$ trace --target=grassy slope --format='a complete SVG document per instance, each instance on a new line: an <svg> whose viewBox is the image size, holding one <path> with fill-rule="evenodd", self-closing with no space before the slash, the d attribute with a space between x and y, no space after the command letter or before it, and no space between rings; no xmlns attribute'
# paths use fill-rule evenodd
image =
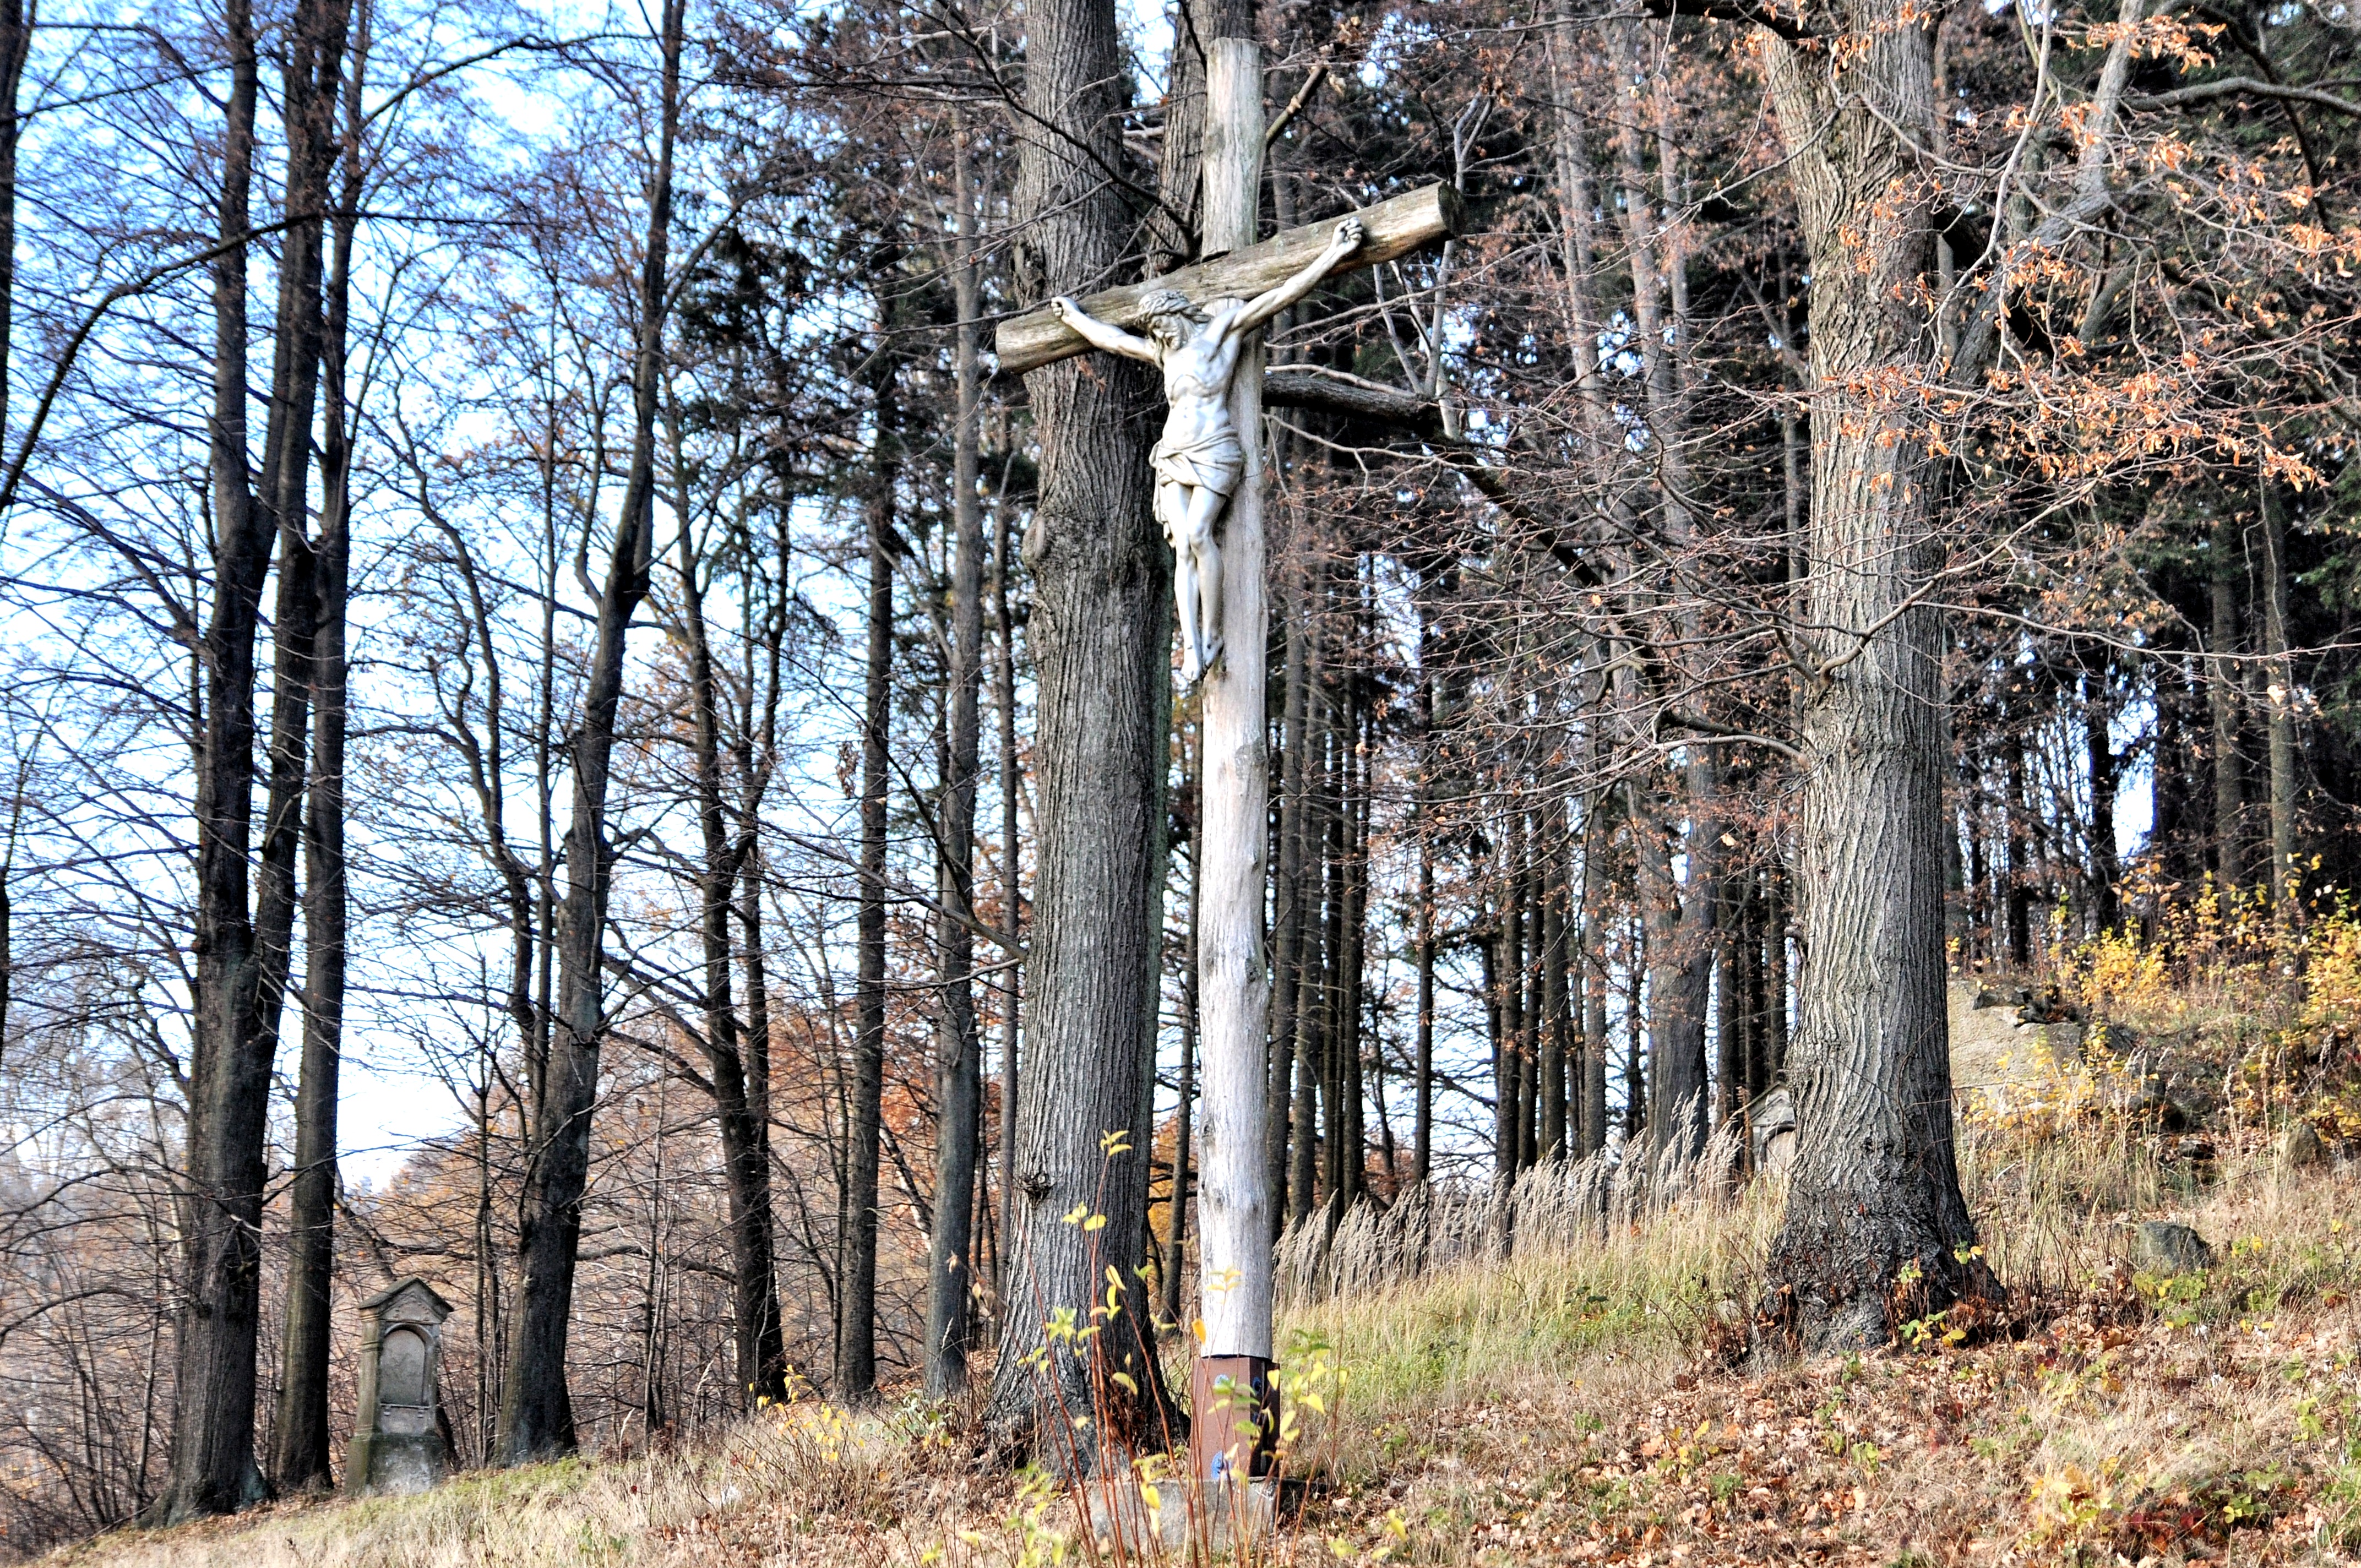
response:
<svg viewBox="0 0 2361 1568"><path fill-rule="evenodd" d="M1345 1377L1320 1379L1290 1464L1307 1484L1285 1530L1256 1561L1466 1563L1844 1561L1880 1563L2338 1562L2361 1543L2361 1398L2351 1179L2330 1168L2279 1172L2263 1133L2217 1125L2211 1167L2169 1163L2170 1143L2110 1106L2125 1085L2104 1073L2047 1074L2009 1119L1971 1118L1963 1159L1991 1256L2004 1278L2028 1284L2028 1338L1947 1346L1938 1322L1919 1351L1804 1364L1757 1376L1713 1365L1700 1348L1741 1300L1776 1213L1777 1191L1759 1183L1734 1201L1687 1206L1573 1255L1523 1258L1294 1314L1296 1368L1334 1364ZM93 1542L59 1560L96 1568L331 1568L357 1564L1142 1562L1142 1555L1077 1537L1063 1500L973 1465L942 1423L914 1412L857 1419L809 1403L756 1420L700 1453L464 1477L423 1497L277 1509L233 1521ZM2131 1225L2149 1215L2188 1220L2216 1245L2218 1266L2203 1278L2159 1282L2125 1265ZM2180 1010L2185 1041L2204 1033Z"/></svg>

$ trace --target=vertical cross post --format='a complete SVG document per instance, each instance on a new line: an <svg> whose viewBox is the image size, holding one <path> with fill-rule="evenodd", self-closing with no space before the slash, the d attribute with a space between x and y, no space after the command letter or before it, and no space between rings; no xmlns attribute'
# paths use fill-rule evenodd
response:
<svg viewBox="0 0 2361 1568"><path fill-rule="evenodd" d="M1265 1061L1270 983L1264 929L1268 792L1266 712L1267 599L1261 490L1262 349L1257 334L1230 384L1229 414L1244 448L1244 471L1222 527L1222 655L1202 682L1201 834L1197 850L1201 1057L1199 1232L1203 1337L1192 1377L1192 1465L1199 1481L1245 1478L1268 1468L1278 1411L1272 1387L1274 1287L1271 1200L1264 1168L1267 1116ZM1251 39L1224 38L1209 41L1202 186L1203 247L1208 253L1243 251L1256 243L1265 126L1258 48Z"/></svg>

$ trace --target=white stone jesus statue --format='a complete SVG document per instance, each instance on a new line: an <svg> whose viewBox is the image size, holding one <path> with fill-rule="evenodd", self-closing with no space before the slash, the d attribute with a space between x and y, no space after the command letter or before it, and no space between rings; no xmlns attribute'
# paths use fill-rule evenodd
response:
<svg viewBox="0 0 2361 1568"><path fill-rule="evenodd" d="M1175 590L1186 681L1196 682L1221 654L1221 556L1217 528L1228 499L1244 477L1245 449L1229 409L1229 390L1249 334L1308 293L1363 243L1364 230L1357 217L1341 220L1326 250L1291 278L1249 302L1218 301L1202 311L1176 289L1155 290L1140 301L1148 317L1148 336L1136 335L1092 316L1072 298L1056 297L1049 308L1069 328L1098 348L1156 365L1162 370L1169 405L1164 433L1151 453L1156 479L1154 510L1175 555Z"/></svg>

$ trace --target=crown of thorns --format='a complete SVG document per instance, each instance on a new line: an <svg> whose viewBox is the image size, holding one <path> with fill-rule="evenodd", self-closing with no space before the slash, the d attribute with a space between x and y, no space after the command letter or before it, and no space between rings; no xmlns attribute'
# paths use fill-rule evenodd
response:
<svg viewBox="0 0 2361 1568"><path fill-rule="evenodd" d="M1152 320L1165 315L1180 315L1193 320L1203 321L1206 317L1185 294L1175 289L1160 289L1150 291L1141 298L1140 306L1147 317Z"/></svg>

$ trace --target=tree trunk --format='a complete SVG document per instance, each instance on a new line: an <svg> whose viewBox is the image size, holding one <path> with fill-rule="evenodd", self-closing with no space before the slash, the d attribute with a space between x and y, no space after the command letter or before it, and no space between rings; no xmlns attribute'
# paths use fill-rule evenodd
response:
<svg viewBox="0 0 2361 1568"><path fill-rule="evenodd" d="M1187 928L1183 954L1180 1052L1177 1081L1174 1146L1170 1173L1166 1230L1159 1281L1163 1321L1177 1323L1183 1301L1183 1256L1191 1169L1194 1103L1197 1091L1195 1069L1201 1033L1199 967L1202 916L1201 867L1192 858ZM1264 1152L1258 1148L1252 1152L1257 1166Z"/></svg>
<svg viewBox="0 0 2361 1568"><path fill-rule="evenodd" d="M837 1244L838 1299L834 1385L838 1398L849 1401L865 1401L875 1395L875 1289L886 1002L886 872L893 630L892 539L899 462L894 446L895 369L887 357L893 325L890 303L880 331L881 348L872 372L876 436L866 514L869 572L862 786L855 1044L845 1120L845 1182L840 1191Z"/></svg>
<svg viewBox="0 0 2361 1568"><path fill-rule="evenodd" d="M2264 547L2263 652L2267 663L2268 799L2271 858L2269 894L2274 916L2283 926L2300 917L2302 877L2297 855L2297 749L2295 729L2297 688L2288 626L2290 586L2284 512L2266 480L2258 486Z"/></svg>
<svg viewBox="0 0 2361 1568"><path fill-rule="evenodd" d="M1367 931L1368 812L1371 798L1366 762L1375 750L1367 743L1367 707L1356 692L1350 707L1352 718L1340 743L1340 777L1344 789L1344 850L1340 864L1342 938L1335 987L1338 1085L1340 1102L1338 1215L1365 1191L1367 1157L1364 1014Z"/></svg>
<svg viewBox="0 0 2361 1568"><path fill-rule="evenodd" d="M1603 936L1594 913L1587 912L1582 939L1584 1006L1583 1053L1581 1099L1582 1156L1595 1154L1605 1148L1608 1126L1608 1086L1610 1037L1607 1003L1607 980Z"/></svg>
<svg viewBox="0 0 2361 1568"><path fill-rule="evenodd" d="M1319 1074L1322 1196L1332 1225L1337 1216L1337 1198L1344 1185L1345 1128L1343 1085L1347 1015L1345 1006L1345 975L1347 959L1347 871L1351 800L1348 783L1349 702L1341 689L1326 706L1320 791L1323 817L1323 961L1319 996L1322 1046Z"/></svg>
<svg viewBox="0 0 2361 1568"><path fill-rule="evenodd" d="M1693 790L1686 804L1692 823L1686 836L1687 871L1686 881L1675 881L1665 840L1671 828L1639 816L1633 823L1647 905L1648 998L1647 1024L1649 1036L1647 1121L1651 1156L1675 1146L1686 1161L1703 1152L1709 1113L1706 1046L1715 949L1713 937L1715 889L1703 843L1708 833L1702 815L1709 800Z"/></svg>
<svg viewBox="0 0 2361 1568"><path fill-rule="evenodd" d="M1290 1125L1299 1000L1302 993L1305 919L1303 890L1304 778L1307 670L1307 641L1299 593L1291 590L1285 616L1281 764L1286 771L1279 813L1279 866L1274 893L1274 957L1268 1085L1267 1165L1274 1238L1286 1223L1290 1204ZM1309 1136L1309 1128L1299 1127L1294 1135L1299 1141Z"/></svg>
<svg viewBox="0 0 2361 1568"><path fill-rule="evenodd" d="M2083 677L2085 749L2091 793L2090 867L2092 916L2097 933L2112 930L2119 919L2115 806L2119 784L2118 762L2111 736L2113 707L2104 656L2094 656L2087 664Z"/></svg>
<svg viewBox="0 0 2361 1568"><path fill-rule="evenodd" d="M2239 748L2239 674L2235 660L2238 646L2237 591L2246 575L2234 516L2225 507L2215 518L2209 546L2211 625L2208 647L2207 696L2212 726L2213 821L2216 885L2224 892L2244 887L2247 876L2243 843L2244 792Z"/></svg>
<svg viewBox="0 0 2361 1568"><path fill-rule="evenodd" d="M1768 1088L1784 1078L1789 1045L1789 968L1787 952L1790 904L1784 866L1774 866L1770 878L1770 896L1766 915L1767 938L1764 957L1765 970L1764 1003L1766 1028L1764 1088Z"/></svg>
<svg viewBox="0 0 2361 1568"><path fill-rule="evenodd" d="M986 1420L1004 1441L1060 1468L1089 1467L1148 1431L1164 1401L1137 1268L1146 1251L1147 1126L1153 1077L1170 633L1167 558L1150 512L1146 443L1154 408L1148 378L1129 362L1103 357L1049 365L1026 377L1039 440L1041 488L1024 551L1036 585L1031 632L1037 683L1037 856L1027 1036L1015 1130L1017 1150L1005 1329ZM1103 173L1120 163L1122 40L1112 0L1048 0L1030 16L1026 94L1031 126L1019 153L1024 277L1030 293L1076 290L1114 271L1132 227L1121 193ZM1084 1317L1104 1296L1111 1267L1125 1289L1123 1316L1089 1341L1051 1343L1045 1325L1061 1309ZM1079 1206L1106 1218L1096 1231L1064 1220ZM1059 1428L1060 1409L1092 1415L1087 1429ZM1137 1397L1108 1379L1125 1371Z"/></svg>
<svg viewBox="0 0 2361 1568"><path fill-rule="evenodd" d="M170 1472L156 1511L166 1521L232 1510L264 1495L253 1452L263 1157L271 1062L257 1037L253 1015L258 961L248 905L255 727L255 645L260 595L274 541L251 489L247 432L247 259L258 71L253 20L247 0L225 0L225 43L230 64L218 227L224 249L213 265L213 404L211 414L214 599L200 647L203 688L196 780L197 907L193 945L197 960L182 1208L183 1282Z"/></svg>
<svg viewBox="0 0 2361 1568"><path fill-rule="evenodd" d="M1023 897L1019 839L1014 628L1010 602L1010 580L1015 565L1009 509L1004 505L995 508L993 587L995 642L995 717L998 729L998 771L1001 814L1002 927L1005 957L1013 960L1021 951ZM1008 1297L1008 1259L1015 1246L1016 1180L1015 1120L1017 1104L1022 968L1003 968L1002 1036L1000 1061L999 1151L1000 1204L994 1300L1003 1318L996 1332L1005 1332Z"/></svg>
<svg viewBox="0 0 2361 1568"><path fill-rule="evenodd" d="M1807 624L1810 658L1802 738L1808 760L1796 860L1804 920L1803 1018L1790 1058L1800 1137L1786 1211L1770 1254L1763 1325L1773 1337L1817 1350L1883 1343L1901 1316L1918 1317L1982 1285L1982 1271L1959 1259L1975 1236L1958 1182L1952 1139L1943 945L1942 773L1948 756L1939 613L1910 600L1944 562L1931 517L1928 434L1919 402L1860 391L1928 353L1917 292L1931 258L1930 198L1912 176L1916 157L1872 115L1870 103L1931 103L1933 27L1889 0L1855 0L1849 12L1861 46L1845 101L1831 101L1819 65L1764 33L1773 105L1789 148L1812 269L1810 301L1814 460Z"/></svg>
<svg viewBox="0 0 2361 1568"><path fill-rule="evenodd" d="M1329 944L1327 909L1325 782L1331 718L1323 681L1324 656L1317 640L1319 598L1308 571L1300 611L1307 647L1306 718L1299 756L1289 762L1299 776L1301 906L1298 916L1302 931L1297 967L1295 1051L1296 1064L1290 1200L1290 1218L1300 1224L1315 1210L1322 1139L1319 1115L1325 1047Z"/></svg>
<svg viewBox="0 0 2361 1568"><path fill-rule="evenodd" d="M1418 865L1413 923L1416 971L1416 1013L1413 1051L1413 1100L1411 1182L1422 1187L1430 1179L1432 1167L1433 1061L1436 943L1433 927L1435 887L1432 828L1422 811L1417 828ZM1422 676L1422 700L1426 701L1424 680Z"/></svg>
<svg viewBox="0 0 2361 1568"><path fill-rule="evenodd" d="M692 530L681 529L676 546L693 730L693 766L702 857L696 878L703 964L703 1038L728 1191L736 1384L733 1398L740 1403L785 1398L786 1365L773 1255L774 1226L767 1148L747 1070L746 1044L733 996L734 948L741 868L754 850L754 825L751 818L732 828L723 810L720 696L705 618L703 565ZM673 466L678 486L677 516L693 516L687 466L675 445ZM672 424L677 443L679 427L676 410Z"/></svg>
<svg viewBox="0 0 2361 1568"><path fill-rule="evenodd" d="M1722 931L1716 980L1716 1075L1714 1113L1717 1125L1726 1125L1739 1113L1746 1077L1745 1030L1742 1019L1742 947L1749 935L1741 884L1733 878L1724 885Z"/></svg>
<svg viewBox="0 0 2361 1568"><path fill-rule="evenodd" d="M1647 971L1647 924L1637 916L1627 923L1625 990L1623 1013L1626 1043L1625 1077L1626 1101L1624 1121L1627 1140L1639 1135L1646 1126L1649 1080L1642 1041L1642 982Z"/></svg>
<svg viewBox="0 0 2361 1568"><path fill-rule="evenodd" d="M1503 828L1499 860L1495 972L1491 980L1498 1020L1495 1057L1495 1164L1498 1176L1511 1179L1519 1168L1523 1027L1522 984L1524 956L1521 886L1521 817L1513 816Z"/></svg>
<svg viewBox="0 0 2361 1568"><path fill-rule="evenodd" d="M674 145L678 129L684 0L666 0L662 13L658 144L638 294L632 369L633 435L606 579L601 589L581 715L572 748L573 805L564 849L566 888L557 923L558 995L546 1066L535 1091L520 1217L521 1275L497 1442L500 1463L523 1464L571 1450L577 1438L566 1375L566 1345L604 1026L602 958L615 851L607 836L607 807L631 618L648 592L655 486L654 446L666 296Z"/></svg>
<svg viewBox="0 0 2361 1568"><path fill-rule="evenodd" d="M2032 884L2032 856L2022 828L2026 798L2026 762L2022 737L2013 731L2008 738L2007 775L2009 796L2006 806L2008 894L2006 903L2009 963L2021 972L2030 967L2032 953L2032 912L2035 890Z"/></svg>
<svg viewBox="0 0 2361 1568"><path fill-rule="evenodd" d="M310 667L313 734L303 828L303 916L306 945L301 1059L295 1102L295 1170L289 1188L290 1230L286 1313L275 1457L276 1484L284 1494L325 1488L332 1479L329 1408L339 1069L346 961L347 902L344 777L347 717L346 615L348 598L351 443L346 383L346 330L351 258L365 175L360 164L361 115L357 98L346 103L344 119L342 192L332 223L333 245L319 341L323 381L322 507L313 569L313 610ZM337 17L317 63L318 93L333 97L344 55L343 21ZM366 24L352 66L357 95L367 46ZM313 113L324 123L330 105L316 105Z"/></svg>
<svg viewBox="0 0 2361 1568"><path fill-rule="evenodd" d="M964 1390L974 1264L972 1223L981 1129L981 1048L973 997L974 839L983 630L982 604L983 547L978 467L980 286L973 254L975 218L964 124L954 126L956 226L960 253L952 273L958 313L954 525L949 745L941 808L942 870L936 940L939 992L936 1184L927 1301L927 1386L931 1398L947 1398Z"/></svg>
<svg viewBox="0 0 2361 1568"><path fill-rule="evenodd" d="M1562 1158L1570 1152L1574 1141L1569 1137L1568 1061L1570 1048L1577 1049L1567 991L1569 879L1567 875L1569 839L1564 800L1553 801L1544 817L1547 828L1542 853L1543 939L1543 1101L1538 1147L1542 1158Z"/></svg>
<svg viewBox="0 0 2361 1568"><path fill-rule="evenodd" d="M1517 846L1514 895L1520 913L1520 966L1510 991L1517 1004L1518 1088L1516 1114L1517 1168L1522 1171L1538 1160L1538 1105L1542 1085L1540 1050L1543 1024L1541 977L1544 939L1534 817L1520 807L1511 820Z"/></svg>
<svg viewBox="0 0 2361 1568"><path fill-rule="evenodd" d="M0 453L6 452L9 425L8 372L12 363L16 245L18 148L23 122L19 110L22 78L28 58L38 7L25 0L0 0Z"/></svg>

